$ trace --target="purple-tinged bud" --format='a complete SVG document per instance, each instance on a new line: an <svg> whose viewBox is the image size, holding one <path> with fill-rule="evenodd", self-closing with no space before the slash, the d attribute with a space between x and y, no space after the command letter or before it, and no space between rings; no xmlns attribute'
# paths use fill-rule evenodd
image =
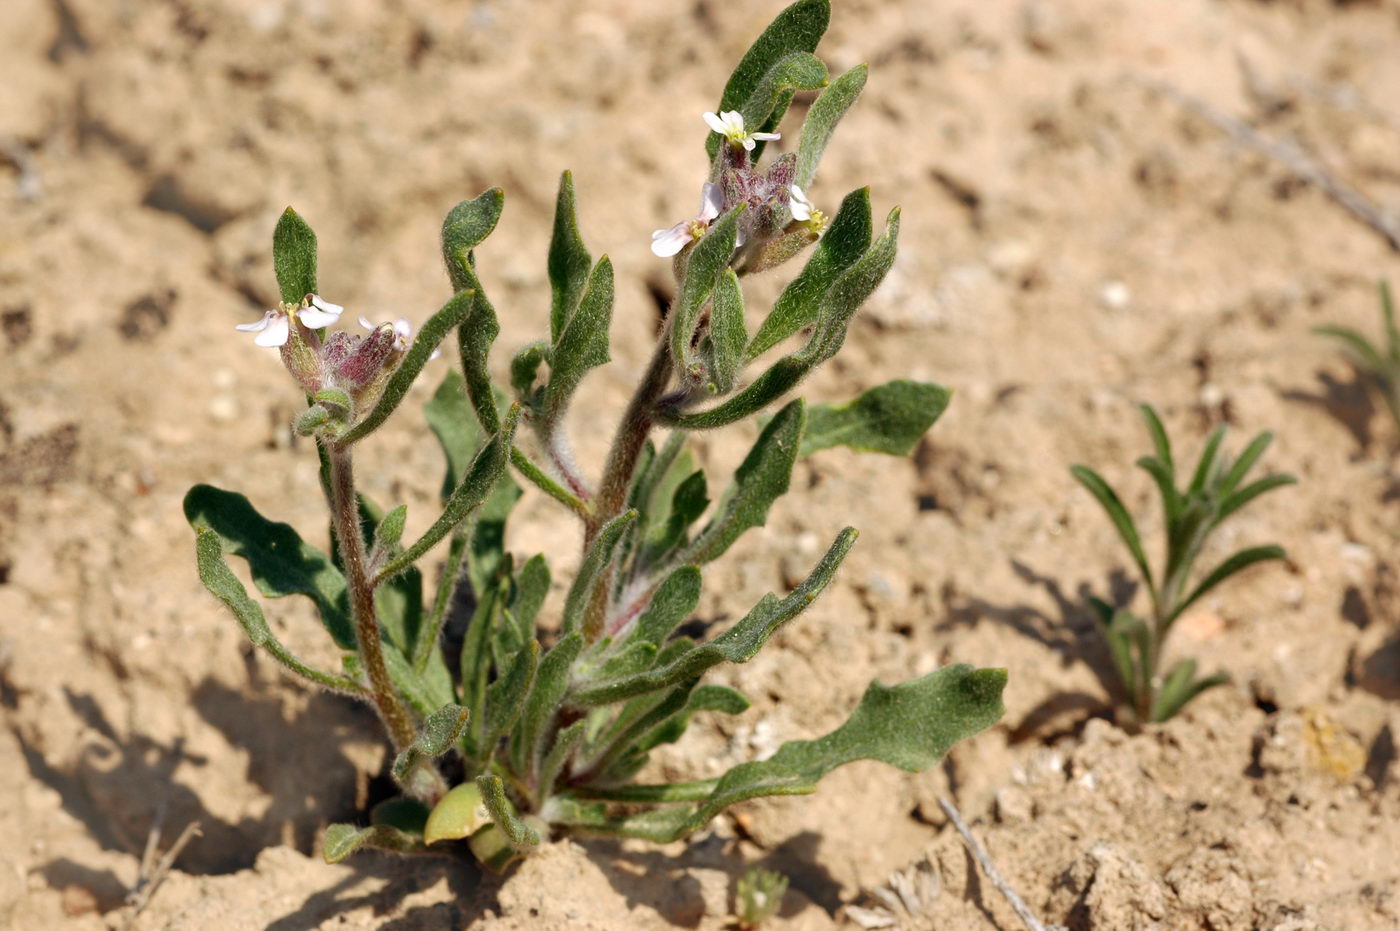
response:
<svg viewBox="0 0 1400 931"><path fill-rule="evenodd" d="M785 153L773 162L767 173L766 179L773 188L780 190L786 190L791 186L797 168L797 157L795 153Z"/></svg>
<svg viewBox="0 0 1400 931"><path fill-rule="evenodd" d="M320 360L321 338L315 330L309 328L293 314L289 316L288 338L280 347L280 354L285 367L307 393L312 394L321 389L324 383L323 369Z"/></svg>
<svg viewBox="0 0 1400 931"><path fill-rule="evenodd" d="M335 334L326 346L327 353L323 357L335 383L353 394L373 384L383 372L386 363L394 353L395 335L393 324L383 324L361 340L342 332Z"/></svg>

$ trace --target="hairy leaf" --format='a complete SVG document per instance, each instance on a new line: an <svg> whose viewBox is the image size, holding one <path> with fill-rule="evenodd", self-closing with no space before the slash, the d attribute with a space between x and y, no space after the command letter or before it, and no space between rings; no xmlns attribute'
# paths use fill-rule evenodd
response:
<svg viewBox="0 0 1400 931"><path fill-rule="evenodd" d="M609 330L614 299L614 274L610 259L605 255L598 262L588 279L588 286L557 338L552 354L550 378L545 391L545 419L551 423L560 416L585 374L591 369L609 361Z"/></svg>
<svg viewBox="0 0 1400 931"><path fill-rule="evenodd" d="M816 405L809 408L800 453L803 457L834 446L843 445L855 450L901 456L908 455L923 435L945 410L951 397L951 391L938 385L905 380L896 380L871 389L844 405Z"/></svg>
<svg viewBox="0 0 1400 931"><path fill-rule="evenodd" d="M472 272L470 253L491 234L498 222L504 206L504 192L499 188L492 188L472 200L461 202L450 211L444 221L441 234L443 257L454 292L475 287L475 276Z"/></svg>
<svg viewBox="0 0 1400 931"><path fill-rule="evenodd" d="M625 529L635 521L638 515L635 509L616 516L600 530L590 546L576 577L567 595L563 614L562 631L566 634L581 630L586 612L613 559L616 547Z"/></svg>
<svg viewBox="0 0 1400 931"><path fill-rule="evenodd" d="M289 206L282 214L274 230L273 245L274 270L281 294L282 301L289 304L300 304L308 294L317 293L317 237L306 222Z"/></svg>
<svg viewBox="0 0 1400 931"><path fill-rule="evenodd" d="M744 301L738 278L733 269L726 269L717 282L713 294L709 332L711 351L710 377L712 390L720 394L726 394L732 390L743 365L743 357L747 337L744 318Z"/></svg>
<svg viewBox="0 0 1400 931"><path fill-rule="evenodd" d="M483 803L491 815L493 821L505 834L512 845L518 848L536 846L540 843L541 837L535 829L519 818L514 806L506 796L501 778L492 774L484 774L476 778L476 782L482 794Z"/></svg>
<svg viewBox="0 0 1400 931"><path fill-rule="evenodd" d="M574 186L571 172L565 171L561 176L547 265L551 288L551 340L557 344L580 299L587 281L592 260L579 231L576 213Z"/></svg>
<svg viewBox="0 0 1400 931"><path fill-rule="evenodd" d="M339 823L330 825L325 832L323 843L323 857L327 863L333 864L341 861L362 847L368 847L401 853L413 852L423 849L424 845L421 838L387 825L376 825L360 829L348 824Z"/></svg>
<svg viewBox="0 0 1400 931"><path fill-rule="evenodd" d="M517 773L532 773L536 771L543 751L542 744L547 734L547 728L568 688L570 671L583 646L582 634L575 632L564 636L540 661L533 686L527 699L522 719L515 732L512 747L512 766Z"/></svg>
<svg viewBox="0 0 1400 931"><path fill-rule="evenodd" d="M392 773L395 780L402 784L416 766L446 753L460 738L467 725L470 712L463 706L447 703L427 717L419 734L412 744L397 755L392 766Z"/></svg>
<svg viewBox="0 0 1400 931"><path fill-rule="evenodd" d="M679 294L669 314L671 353L675 364L685 373L693 374L700 367L692 343L702 310L729 262L734 249L738 219L744 208L742 204L723 214L693 247Z"/></svg>
<svg viewBox="0 0 1400 931"><path fill-rule="evenodd" d="M801 130L797 152L797 164L793 183L802 188L809 188L825 149L839 121L854 103L864 87L868 76L868 66L863 64L846 72L832 82L815 100L809 110Z"/></svg>

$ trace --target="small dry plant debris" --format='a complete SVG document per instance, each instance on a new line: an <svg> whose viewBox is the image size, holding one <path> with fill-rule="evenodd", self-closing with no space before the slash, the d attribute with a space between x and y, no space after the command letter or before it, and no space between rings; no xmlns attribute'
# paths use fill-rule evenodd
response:
<svg viewBox="0 0 1400 931"><path fill-rule="evenodd" d="M275 229L272 257L283 303L244 328L264 347L274 347L308 401L294 429L315 439L331 526L332 556L305 541L292 527L265 519L244 495L201 484L185 497L202 581L233 613L249 637L291 672L374 705L395 748L392 776L402 795L377 806L365 825L336 824L327 831L323 854L334 862L365 846L408 853L464 840L482 863L499 870L558 832L673 840L698 830L728 806L757 796L805 794L836 766L871 758L913 772L933 766L954 742L982 731L1001 717L1005 670L954 665L894 686L872 683L846 723L818 739L791 741L766 760L741 764L720 777L665 785L635 782L654 747L678 740L696 713L741 714L750 703L734 689L700 681L719 662L745 663L826 587L857 537L848 527L793 592L766 596L744 617L707 643L677 633L699 603L702 567L724 554L787 491L796 460L834 446L905 455L946 407L950 393L936 385L894 380L837 407L791 400L761 419L758 439L716 501L687 447L689 435L758 417L840 349L853 315L884 278L895 258L900 211L875 226L868 187L850 192L829 220L807 196L833 130L866 84L865 65L833 78L813 52L829 21L828 0L800 0L783 11L747 52L724 88L717 112L704 114L706 178L697 215L652 235L651 251L672 261L678 290L651 360L623 412L601 475L591 479L572 457L565 424L571 398L588 371L607 362L615 285L612 262L593 258L580 235L572 177L562 176L547 264L552 293L549 334L517 352L509 364L509 393L492 382L487 357L500 327L482 279L487 263L482 246L501 216L504 194L495 188L450 210L442 229L442 250L453 295L414 335L406 321L379 324L360 318L368 335L329 331L344 310L319 296L316 235L290 208ZM439 514L417 539L405 542L406 506L384 509L359 490L353 453L393 414L445 339L453 332L460 362L424 409L448 461ZM541 556L517 562L505 548L506 521L521 492L510 471L552 497L582 523L583 561L561 605L544 611L552 574ZM288 651L225 559L243 558L261 595L310 597L343 659L340 670L317 669ZM806 252L811 255L750 337L742 281ZM817 90L791 151L757 167L796 93ZM465 586L475 607L459 650L444 643L444 621ZM426 600L421 562L440 543L447 544L442 581ZM801 344L747 379L745 366L805 331Z"/></svg>
<svg viewBox="0 0 1400 931"><path fill-rule="evenodd" d="M1102 623L1129 708L1138 723L1167 721L1200 692L1229 681L1223 672L1197 679L1195 659L1182 659L1162 676L1159 672L1164 642L1173 625L1189 607L1227 578L1256 563L1286 558L1283 549L1276 545L1251 546L1230 556L1192 585L1193 567L1213 531L1232 514L1262 494L1297 481L1291 474L1273 474L1244 485L1244 480L1273 438L1268 432L1256 436L1233 463L1220 454L1226 430L1221 426L1210 435L1187 485L1180 490L1170 442L1158 415L1149 405L1140 407L1155 446L1155 455L1139 458L1136 463L1150 475L1161 498L1165 528L1164 557L1161 575L1153 573L1135 523L1117 494L1094 470L1080 464L1070 468L1073 475L1103 507L1134 560L1150 598L1151 617L1145 621L1125 608L1092 598L1091 603Z"/></svg>
<svg viewBox="0 0 1400 931"><path fill-rule="evenodd" d="M1344 327L1327 325L1314 328L1314 332L1338 339L1348 348L1359 370L1374 383L1381 393L1396 424L1400 428L1400 329L1397 325L1393 300L1388 283L1382 281L1379 286L1381 311L1385 337L1385 347L1378 346L1356 330Z"/></svg>

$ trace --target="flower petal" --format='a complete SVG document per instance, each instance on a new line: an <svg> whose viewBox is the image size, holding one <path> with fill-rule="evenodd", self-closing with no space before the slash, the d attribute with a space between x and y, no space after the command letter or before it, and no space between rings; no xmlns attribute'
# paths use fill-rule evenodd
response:
<svg viewBox="0 0 1400 931"><path fill-rule="evenodd" d="M702 188L702 202L696 219L707 222L718 217L723 207L724 198L722 190L718 185L709 182L705 182Z"/></svg>
<svg viewBox="0 0 1400 931"><path fill-rule="evenodd" d="M324 312L338 317L344 310L343 305L334 304L324 300L318 295L312 294L310 297L310 305Z"/></svg>
<svg viewBox="0 0 1400 931"><path fill-rule="evenodd" d="M338 321L338 314L325 312L308 306L297 311L297 315L302 324L311 329L320 329L330 326Z"/></svg>
<svg viewBox="0 0 1400 931"><path fill-rule="evenodd" d="M722 135L727 134L728 129L723 120L713 112L706 112L702 114L702 118L711 130Z"/></svg>
<svg viewBox="0 0 1400 931"><path fill-rule="evenodd" d="M808 221L811 217L812 205L800 187L793 184L790 188L790 201L789 205L793 218L800 221Z"/></svg>
<svg viewBox="0 0 1400 931"><path fill-rule="evenodd" d="M782 137L780 133L762 132L756 132L748 135L750 139L765 141L771 141L778 140Z"/></svg>
<svg viewBox="0 0 1400 931"><path fill-rule="evenodd" d="M278 311L269 310L264 313L263 317L253 323L241 324L235 326L235 330L246 332L257 332L266 329L273 317L279 315Z"/></svg>
<svg viewBox="0 0 1400 931"><path fill-rule="evenodd" d="M720 116L730 130L742 133L744 130L744 119L740 111L734 110L721 112Z"/></svg>
<svg viewBox="0 0 1400 931"><path fill-rule="evenodd" d="M654 254L660 257L667 257L677 255L692 239L688 224L681 223L667 230L659 230L653 237L651 248Z"/></svg>
<svg viewBox="0 0 1400 931"><path fill-rule="evenodd" d="M740 141L746 151L750 152L754 150L756 144L753 138L749 136L744 136Z"/></svg>
<svg viewBox="0 0 1400 931"><path fill-rule="evenodd" d="M358 322L364 329L372 331L377 328L377 325L368 320L365 316L362 315L358 317Z"/></svg>
<svg viewBox="0 0 1400 931"><path fill-rule="evenodd" d="M288 341L290 329L290 318L287 314L277 313L269 324L255 339L256 344L263 347L281 347Z"/></svg>

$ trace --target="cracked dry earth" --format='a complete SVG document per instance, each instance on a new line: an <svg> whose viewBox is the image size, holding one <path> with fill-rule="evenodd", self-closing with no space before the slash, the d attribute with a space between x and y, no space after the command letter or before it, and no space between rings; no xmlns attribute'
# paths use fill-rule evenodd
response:
<svg viewBox="0 0 1400 931"><path fill-rule="evenodd" d="M792 887L772 928L1015 928L1017 920L971 863L936 802L953 797L1007 878L1043 920L1079 929L1379 929L1400 927L1400 577L1400 433L1352 367L1309 328L1328 321L1376 332L1375 279L1400 272L1387 241L1307 183L1181 105L1183 93L1299 149L1379 206L1400 211L1400 5L1394 1L838 0L823 53L835 71L869 60L873 76L809 193L821 205L870 182L878 210L904 205L904 241L894 273L856 322L841 361L803 387L809 399L835 402L895 376L935 380L957 389L953 405L910 461L835 452L802 462L793 492L710 573L698 621L722 624L792 579L846 522L864 532L833 588L761 658L721 675L756 701L740 719L701 725L654 764L656 777L698 778L838 724L872 677L891 683L957 660L1010 669L1005 721L920 776L862 764L837 771L814 796L744 804L683 846L560 840L502 880L458 860L401 861L371 854L329 867L316 856L319 831L382 792L386 749L365 709L298 687L252 651L196 580L179 498L198 480L241 489L273 518L319 528L314 456L288 435L297 400L272 359L231 329L275 298L268 251L275 216L292 202L321 233L323 290L355 312L420 319L444 297L434 237L448 207L497 183L509 192L502 225L480 251L481 272L504 318L497 365L546 325L544 257L557 173L575 170L584 235L620 272L613 361L585 384L572 426L582 462L597 468L610 420L644 361L667 271L647 250L647 233L692 209L702 126L728 68L781 3L514 0L7 0L0 36L0 682L0 924L18 930L117 926L151 826L162 813L166 844L191 820L203 828L135 925L141 929L719 929L748 863L784 871ZM1126 591L1126 563L1106 521L1066 472L1074 461L1098 466L1158 539L1148 480L1130 465L1147 444L1133 409L1151 400L1190 453L1218 423L1278 436L1263 464L1301 479L1227 524L1220 548L1278 540L1291 555L1219 589L1185 620L1171 647L1234 676L1169 724L1131 736L1115 724L1104 680L1110 668L1084 596ZM411 414L374 441L364 468L371 493L426 516L438 482L439 453ZM548 553L567 581L579 544L552 503L527 496L512 522L511 550ZM298 652L324 657L314 621L298 605L276 603L272 622ZM737 430L696 438L696 453L715 471L736 465L752 434Z"/></svg>

